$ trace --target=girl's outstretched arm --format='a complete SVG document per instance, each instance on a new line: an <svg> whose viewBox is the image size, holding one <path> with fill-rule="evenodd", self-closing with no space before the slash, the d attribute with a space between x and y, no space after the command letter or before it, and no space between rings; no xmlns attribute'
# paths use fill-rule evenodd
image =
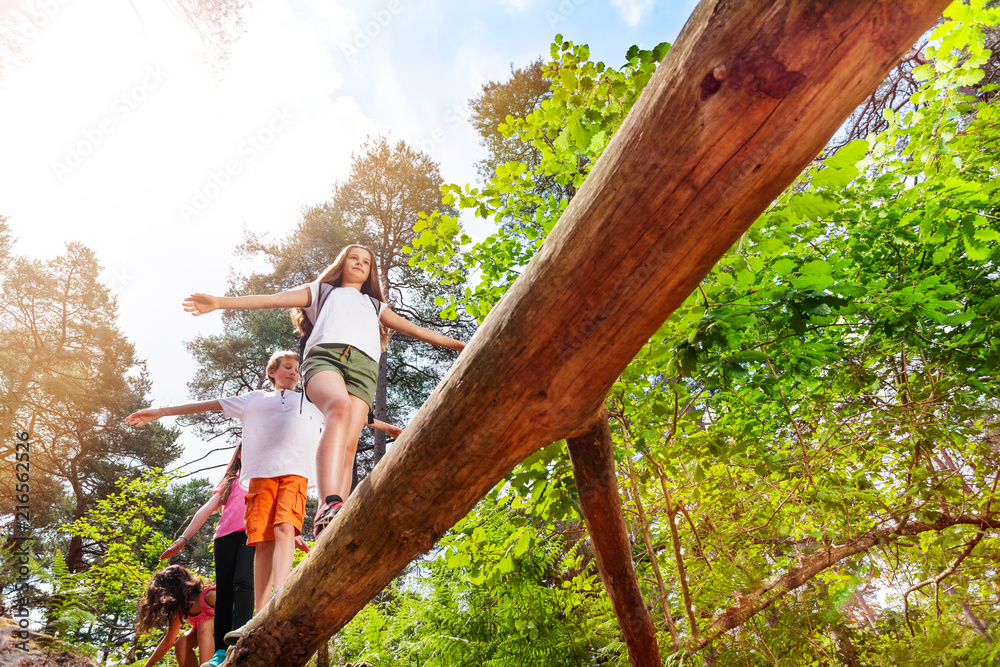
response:
<svg viewBox="0 0 1000 667"><path fill-rule="evenodd" d="M125 418L125 423L134 426L139 426L162 417L193 414L210 411L221 411L221 405L218 399L185 404L178 406L170 406L158 408L149 408L135 412Z"/></svg>
<svg viewBox="0 0 1000 667"><path fill-rule="evenodd" d="M403 334L438 346L457 350L461 352L466 347L464 343L410 322L387 307L379 318L382 324Z"/></svg>
<svg viewBox="0 0 1000 667"><path fill-rule="evenodd" d="M184 310L196 316L220 309L235 309L242 310L257 309L306 307L310 304L311 298L309 288L302 287L271 295L258 295L234 297L221 297L200 293L193 294L186 298L183 303Z"/></svg>
<svg viewBox="0 0 1000 667"><path fill-rule="evenodd" d="M195 514L190 523L183 532L181 536L174 541L160 556L161 560L169 559L180 551L187 545L189 540L197 533L211 514L217 510L222 506L221 493L215 492L211 497Z"/></svg>
<svg viewBox="0 0 1000 667"><path fill-rule="evenodd" d="M166 632L163 636L150 658L144 663L144 667L151 667L160 661L171 649L179 633L182 620L178 617L173 617L171 621L170 625Z"/></svg>

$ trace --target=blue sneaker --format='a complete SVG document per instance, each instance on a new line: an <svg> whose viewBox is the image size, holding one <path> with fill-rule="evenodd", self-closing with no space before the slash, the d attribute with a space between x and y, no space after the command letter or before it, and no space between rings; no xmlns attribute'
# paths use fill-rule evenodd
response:
<svg viewBox="0 0 1000 667"><path fill-rule="evenodd" d="M220 649L215 652L212 657L208 662L202 664L201 667L218 667L224 662L227 652L225 649Z"/></svg>

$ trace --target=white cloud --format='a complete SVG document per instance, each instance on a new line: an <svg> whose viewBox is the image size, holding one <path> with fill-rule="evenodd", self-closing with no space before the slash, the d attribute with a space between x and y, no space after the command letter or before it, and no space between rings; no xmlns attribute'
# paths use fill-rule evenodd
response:
<svg viewBox="0 0 1000 667"><path fill-rule="evenodd" d="M618 9L623 19L631 26L637 26L642 19L651 12L656 0L612 0L612 4Z"/></svg>

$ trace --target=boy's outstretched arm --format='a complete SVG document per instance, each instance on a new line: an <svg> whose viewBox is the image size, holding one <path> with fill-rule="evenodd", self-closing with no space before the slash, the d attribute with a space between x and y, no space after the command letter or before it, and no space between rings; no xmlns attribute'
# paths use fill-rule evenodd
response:
<svg viewBox="0 0 1000 667"><path fill-rule="evenodd" d="M401 333L434 345L457 350L461 352L465 347L465 343L451 338L413 323L387 308L386 308L380 317L380 322L384 325Z"/></svg>
<svg viewBox="0 0 1000 667"><path fill-rule="evenodd" d="M403 429L393 425L377 419L367 425L377 430L383 431L390 437L394 439L398 438L403 431Z"/></svg>
<svg viewBox="0 0 1000 667"><path fill-rule="evenodd" d="M159 408L149 408L135 412L125 418L125 423L134 426L139 426L162 417L193 414L210 411L221 411L221 405L218 399L192 403L177 406L170 406Z"/></svg>
<svg viewBox="0 0 1000 667"><path fill-rule="evenodd" d="M234 297L221 297L200 293L193 294L186 298L183 303L184 310L196 316L220 309L230 309L245 310L254 309L306 307L310 304L311 296L308 288L302 287L271 295L257 295Z"/></svg>

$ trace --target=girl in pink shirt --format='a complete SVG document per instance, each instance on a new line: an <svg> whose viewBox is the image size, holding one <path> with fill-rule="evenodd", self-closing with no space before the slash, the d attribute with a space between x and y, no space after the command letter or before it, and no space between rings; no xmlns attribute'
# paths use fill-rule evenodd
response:
<svg viewBox="0 0 1000 667"><path fill-rule="evenodd" d="M244 625L252 618L254 611L254 563L255 547L247 545L244 517L246 491L240 487L239 478L242 466L242 443L238 444L221 480L208 501L198 510L185 530L161 555L160 559L168 559L178 553L204 524L209 516L221 508L222 512L214 537L214 555L217 586L214 629L214 654L206 664L215 667L221 664L226 654L225 634Z"/></svg>

